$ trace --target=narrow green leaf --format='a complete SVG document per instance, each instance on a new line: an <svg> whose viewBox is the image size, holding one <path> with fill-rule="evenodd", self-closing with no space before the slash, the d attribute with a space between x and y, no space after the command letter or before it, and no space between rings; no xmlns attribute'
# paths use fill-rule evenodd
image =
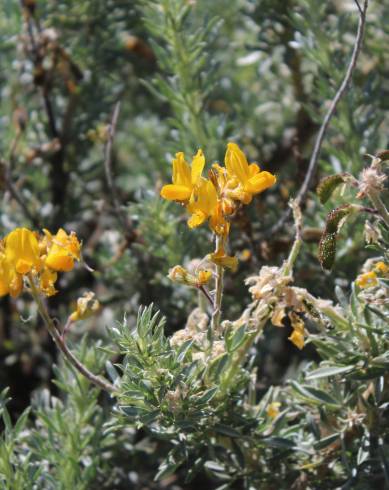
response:
<svg viewBox="0 0 389 490"><path fill-rule="evenodd" d="M245 325L242 325L235 331L229 344L229 348L230 352L234 352L236 350L241 346L245 339L246 327Z"/></svg>
<svg viewBox="0 0 389 490"><path fill-rule="evenodd" d="M320 378L337 375L337 374L346 373L352 371L354 368L354 366L330 366L326 367L323 367L315 370L309 373L306 377L307 380L317 379Z"/></svg>
<svg viewBox="0 0 389 490"><path fill-rule="evenodd" d="M316 450L320 450L325 448L326 447L327 447L333 443L338 439L339 439L339 434L337 433L326 437L314 443L314 447Z"/></svg>

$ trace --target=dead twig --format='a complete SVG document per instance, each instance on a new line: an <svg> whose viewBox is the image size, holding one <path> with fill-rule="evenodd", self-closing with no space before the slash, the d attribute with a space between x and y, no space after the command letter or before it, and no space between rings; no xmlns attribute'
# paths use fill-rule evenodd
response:
<svg viewBox="0 0 389 490"><path fill-rule="evenodd" d="M105 158L104 159L104 166L107 185L111 201L118 220L124 232L127 242L131 242L134 241L134 232L132 229L131 222L127 214L123 209L118 197L118 192L114 181L112 169L112 152L114 139L118 120L120 112L121 103L118 101L115 106L108 129L108 136L104 151Z"/></svg>
<svg viewBox="0 0 389 490"><path fill-rule="evenodd" d="M319 130L304 181L295 199L296 203L300 206L304 200L308 191L317 166L323 142L331 120L336 111L337 105L347 90L351 81L352 77L362 45L366 21L366 14L369 0L364 0L362 9L357 1L355 0L359 11L359 20L357 32L353 50L347 70L343 80L330 105ZM269 231L266 235L266 238L269 238L280 230L289 218L292 210L288 209L281 218Z"/></svg>

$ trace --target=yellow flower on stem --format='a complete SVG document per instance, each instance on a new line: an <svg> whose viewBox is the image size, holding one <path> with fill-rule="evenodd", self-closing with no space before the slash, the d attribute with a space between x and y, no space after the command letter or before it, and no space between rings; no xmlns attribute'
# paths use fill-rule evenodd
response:
<svg viewBox="0 0 389 490"><path fill-rule="evenodd" d="M370 271L362 274L358 276L355 282L361 289L364 289L374 287L378 285L378 279L376 274L374 271Z"/></svg>
<svg viewBox="0 0 389 490"><path fill-rule="evenodd" d="M192 274L186 269L180 265L176 265L171 269L169 271L168 278L174 282L177 283L192 287L200 288L204 286L208 283L212 276L212 271L204 269L198 271L194 274Z"/></svg>
<svg viewBox="0 0 389 490"><path fill-rule="evenodd" d="M213 253L208 256L210 261L211 261L217 265L221 266L224 268L228 268L232 270L232 271L236 271L236 270L238 266L238 260L237 258L232 256L228 256L225 251L223 245L221 245L217 251Z"/></svg>
<svg viewBox="0 0 389 490"><path fill-rule="evenodd" d="M31 269L39 270L41 267L41 262L39 252L39 246L37 238L33 232L25 228L17 228L7 235L4 241L5 257L6 262L12 267L14 267L16 272L20 274L27 274L33 270Z"/></svg>
<svg viewBox="0 0 389 490"><path fill-rule="evenodd" d="M73 269L75 260L80 260L80 255L81 245L77 238L76 234L72 232L68 235L63 229L59 229L56 235L53 236L48 230L44 230L46 237L48 247L47 254L45 261L46 266L55 271L62 271L67 272Z"/></svg>
<svg viewBox="0 0 389 490"><path fill-rule="evenodd" d="M202 178L195 193L193 193L187 207L187 209L191 216L188 221L188 226L191 228L195 228L199 226L216 213L217 209L217 195L216 190L211 181Z"/></svg>
<svg viewBox="0 0 389 490"><path fill-rule="evenodd" d="M279 414L280 410L279 409L281 405L281 403L279 402L273 402L269 404L266 411L267 415L271 418L276 418Z"/></svg>
<svg viewBox="0 0 389 490"><path fill-rule="evenodd" d="M238 184L234 189L229 192L229 196L233 199L239 200L244 204L248 204L251 202L253 195L260 193L267 189L276 183L276 177L268 171L261 171L257 164L253 163L249 165L245 155L236 143L228 143L225 158L225 164L229 176L236 178Z"/></svg>
<svg viewBox="0 0 389 490"><path fill-rule="evenodd" d="M201 149L199 149L197 153L193 158L191 166L185 161L184 153L180 152L176 154L176 157L173 161L173 173L172 180L173 184L169 184L162 187L160 194L166 200L182 202L183 203L187 203L191 197L194 189L200 180L205 163L205 158Z"/></svg>
<svg viewBox="0 0 389 490"><path fill-rule="evenodd" d="M69 320L73 322L80 320L83 320L88 318L94 314L99 310L100 306L99 301L95 298L95 294L92 292L86 292L82 297L78 298L76 310L70 315Z"/></svg>

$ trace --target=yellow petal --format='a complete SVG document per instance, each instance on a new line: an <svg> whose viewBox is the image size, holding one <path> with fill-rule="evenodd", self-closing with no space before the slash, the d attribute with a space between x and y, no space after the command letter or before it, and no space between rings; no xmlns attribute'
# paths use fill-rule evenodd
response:
<svg viewBox="0 0 389 490"><path fill-rule="evenodd" d="M260 172L260 168L259 167L256 163L253 163L249 165L249 176L252 177L259 173Z"/></svg>
<svg viewBox="0 0 389 490"><path fill-rule="evenodd" d="M51 296L57 293L57 291L54 286L57 279L57 273L47 268L46 268L41 272L40 277L40 288L43 293L47 296Z"/></svg>
<svg viewBox="0 0 389 490"><path fill-rule="evenodd" d="M47 257L45 263L46 265L55 271L67 272L71 271L74 267L74 260L72 256L65 251L63 252L51 252Z"/></svg>
<svg viewBox="0 0 389 490"><path fill-rule="evenodd" d="M380 261L376 263L374 267L374 270L380 273L381 273L385 274L389 272L389 266L384 263L383 261Z"/></svg>
<svg viewBox="0 0 389 490"><path fill-rule="evenodd" d="M33 232L25 228L17 228L10 233L9 233L5 239L5 257L7 262L14 267L17 272L22 274L26 274L34 268L39 269L41 265L38 240Z"/></svg>
<svg viewBox="0 0 389 490"><path fill-rule="evenodd" d="M191 228L195 228L199 226L206 220L207 216L205 213L200 210L196 210L188 220L188 226Z"/></svg>
<svg viewBox="0 0 389 490"><path fill-rule="evenodd" d="M302 350L304 346L304 334L300 331L297 329L295 329L289 338L289 339L298 349Z"/></svg>
<svg viewBox="0 0 389 490"><path fill-rule="evenodd" d="M185 160L183 152L178 152L175 159L173 161L173 184L182 185L191 188L191 170L188 164Z"/></svg>
<svg viewBox="0 0 389 490"><path fill-rule="evenodd" d="M169 184L164 186L163 186L160 193L161 197L167 200L174 201L186 201L190 199L191 193L191 189L182 185Z"/></svg>
<svg viewBox="0 0 389 490"><path fill-rule="evenodd" d="M200 148L195 156L194 156L191 167L191 181L192 185L195 185L198 181L201 176L203 170L205 165L205 158L203 153L201 149Z"/></svg>
<svg viewBox="0 0 389 490"><path fill-rule="evenodd" d="M263 171L250 178L246 183L245 190L253 194L256 194L262 192L276 183L276 177L272 174L266 171Z"/></svg>
<svg viewBox="0 0 389 490"><path fill-rule="evenodd" d="M269 404L266 411L267 415L271 418L274 418L278 416L280 411L279 408L281 405L281 403L279 402L273 402Z"/></svg>
<svg viewBox="0 0 389 490"><path fill-rule="evenodd" d="M378 281L376 273L374 271L370 271L370 272L365 273L358 276L357 280L355 281L357 285L361 288L369 288L374 287L378 285Z"/></svg>
<svg viewBox="0 0 389 490"><path fill-rule="evenodd" d="M216 252L209 255L209 259L214 263L217 265L221 265L222 267L232 269L230 270L234 271L237 269L238 265L238 260L237 258L232 256L228 256L225 252L225 251L222 245Z"/></svg>
<svg viewBox="0 0 389 490"><path fill-rule="evenodd" d="M208 270L201 270L197 273L198 281L198 285L201 286L202 286L208 283L212 276L212 272Z"/></svg>
<svg viewBox="0 0 389 490"><path fill-rule="evenodd" d="M246 182L249 177L249 167L246 156L242 151L237 144L233 143L228 143L225 158L225 163L228 173L233 176L235 175L242 184Z"/></svg>
<svg viewBox="0 0 389 490"><path fill-rule="evenodd" d="M80 260L80 253L81 245L73 231L69 236L63 229L59 229L56 235L52 237L52 241L45 260L46 266L56 271L62 271L67 272L73 269L74 265L74 260Z"/></svg>

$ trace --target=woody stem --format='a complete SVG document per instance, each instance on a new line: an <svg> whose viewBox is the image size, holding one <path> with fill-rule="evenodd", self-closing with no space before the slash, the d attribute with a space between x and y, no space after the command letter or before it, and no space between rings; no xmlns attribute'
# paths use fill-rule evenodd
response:
<svg viewBox="0 0 389 490"><path fill-rule="evenodd" d="M35 284L33 277L29 273L28 279L31 289L31 293L38 306L38 310L53 340L70 364L93 384L102 389L112 394L116 391L115 387L105 379L95 375L75 357L66 344L64 339L59 333L42 300L41 294Z"/></svg>
<svg viewBox="0 0 389 490"><path fill-rule="evenodd" d="M215 290L213 306L213 311L211 324L213 332L217 332L220 328L221 310L223 290L223 281L224 271L222 265L216 265L216 273ZM216 235L216 252L219 250L222 244L222 237Z"/></svg>

